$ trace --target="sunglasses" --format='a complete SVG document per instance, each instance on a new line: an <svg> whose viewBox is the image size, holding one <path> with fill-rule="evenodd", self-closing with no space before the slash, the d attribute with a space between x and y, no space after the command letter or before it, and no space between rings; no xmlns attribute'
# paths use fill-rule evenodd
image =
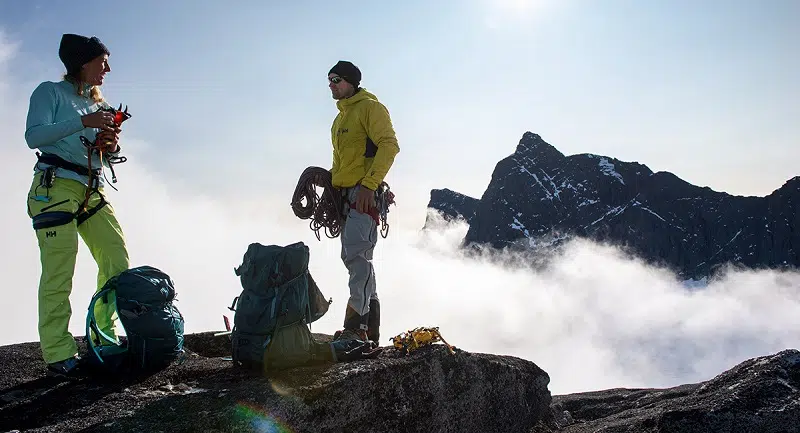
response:
<svg viewBox="0 0 800 433"><path fill-rule="evenodd" d="M332 84L337 84L345 80L342 77L338 76L335 77L329 78L329 82L334 83Z"/></svg>

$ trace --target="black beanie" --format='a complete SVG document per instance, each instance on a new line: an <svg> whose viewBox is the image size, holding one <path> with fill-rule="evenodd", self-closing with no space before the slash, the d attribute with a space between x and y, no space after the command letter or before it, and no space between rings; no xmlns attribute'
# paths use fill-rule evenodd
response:
<svg viewBox="0 0 800 433"><path fill-rule="evenodd" d="M356 88L359 86L361 79L361 71L352 63L348 61L340 60L331 69L328 74L335 73L341 77L346 81L351 84Z"/></svg>
<svg viewBox="0 0 800 433"><path fill-rule="evenodd" d="M64 64L68 73L73 73L77 71L86 63L103 54L111 55L109 51L103 43L96 37L87 37L75 34L63 34L59 48L59 57Z"/></svg>

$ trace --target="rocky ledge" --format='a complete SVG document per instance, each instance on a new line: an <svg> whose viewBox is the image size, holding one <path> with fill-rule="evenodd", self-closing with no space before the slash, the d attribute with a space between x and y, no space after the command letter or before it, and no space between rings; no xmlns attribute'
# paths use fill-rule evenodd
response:
<svg viewBox="0 0 800 433"><path fill-rule="evenodd" d="M187 358L156 375L125 382L92 379L66 380L46 377L37 342L0 347L4 372L0 381L0 431L61 432L227 432L529 432L532 426L549 422L551 397L548 390L549 376L532 362L512 357L473 353L457 350L452 355L444 345L431 345L405 355L389 346L375 359L301 367L263 377L232 368L228 338L205 333L186 335ZM315 334L316 339L325 340L331 336Z"/></svg>
<svg viewBox="0 0 800 433"><path fill-rule="evenodd" d="M554 417L561 428L532 430L536 433L550 433L554 431L566 433L607 433L626 432L649 433L689 433L712 432L739 433L800 433L800 350L785 350L773 355L748 360L708 381L665 389L616 389L559 396L554 396L552 405Z"/></svg>
<svg viewBox="0 0 800 433"><path fill-rule="evenodd" d="M792 349L746 361L708 381L663 389L617 389L553 396L548 389L550 376L532 362L514 357L472 353L456 349L455 354L439 343L405 354L388 346L376 359L298 367L265 377L232 368L228 338L202 333L186 335L187 358L154 375L125 381L94 378L67 380L46 377L37 343L24 343L0 347L0 359L5 370L0 378L0 432L247 432L270 433L313 432L448 432L595 433L635 432L640 433L800 433L800 351ZM330 340L330 335L314 334L319 341Z"/></svg>

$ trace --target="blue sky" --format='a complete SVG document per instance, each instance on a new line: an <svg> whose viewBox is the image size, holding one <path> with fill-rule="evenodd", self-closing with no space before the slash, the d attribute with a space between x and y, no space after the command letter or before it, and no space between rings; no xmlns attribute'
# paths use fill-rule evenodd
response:
<svg viewBox="0 0 800 433"><path fill-rule="evenodd" d="M398 198L388 217L392 228L376 250L377 279L387 338L414 326L439 326L448 341L464 349L514 355L535 361L551 374L554 393L618 386L660 386L707 379L746 358L798 345L800 275L734 274L698 294L688 294L668 273L642 265L603 247L581 244L541 275L463 259L454 248L467 229L458 226L436 234L420 234L431 189L445 187L480 198L498 161L512 153L524 131L536 132L564 154L592 153L645 164L655 171L669 170L688 182L737 195L767 195L797 174L800 157L800 58L798 54L800 2L792 0L746 1L496 0L373 2L153 1L119 2L0 1L0 175L0 221L5 232L0 269L11 297L0 323L0 343L36 340L36 293L39 254L24 204L35 158L23 138L29 93L43 80L58 80L64 71L56 53L62 32L97 36L109 47L111 69L102 90L112 104L127 103L134 118L125 123L121 143L130 159L116 169L119 191L109 191L128 240L133 265L154 264L175 278L189 333L220 328L226 308L241 289L233 272L250 242L287 244L301 239L312 247L312 273L334 305L313 330L334 333L343 318L347 277L339 260L338 240L316 240L306 223L294 217L288 204L300 174L308 166L330 167L329 129L337 110L326 84L327 71L340 59L352 60L363 72L362 84L386 104L392 116L401 149L387 179ZM80 335L97 268L82 243L74 284L72 331Z"/></svg>
<svg viewBox="0 0 800 433"><path fill-rule="evenodd" d="M294 2L274 6L269 2L101 2L90 2L78 9L67 2L3 2L0 24L7 40L20 44L10 68L11 79L27 79L25 92L38 80L57 78L62 67L55 53L61 32L96 34L110 47L112 72L104 89L111 100L127 103L135 115L124 132L153 145L145 163L206 190L221 188L220 179L256 176L270 183L297 176L306 165L329 166L328 128L336 110L324 82L327 70L339 59L350 59L362 68L365 86L386 103L395 121L402 151L389 178L419 203L431 188L447 187L480 197L498 160L511 152L524 131L532 130L566 154L589 152L642 162L655 170L668 170L693 183L736 194L766 195L796 173L800 108L800 63L794 47L799 38L800 4L791 0L671 2L544 0L473 0L361 4L354 2Z"/></svg>

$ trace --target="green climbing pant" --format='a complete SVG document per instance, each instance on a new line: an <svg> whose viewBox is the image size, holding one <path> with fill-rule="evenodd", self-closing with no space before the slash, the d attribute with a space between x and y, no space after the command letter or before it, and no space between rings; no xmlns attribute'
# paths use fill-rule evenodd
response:
<svg viewBox="0 0 800 433"><path fill-rule="evenodd" d="M46 363L53 363L77 355L77 345L68 328L72 310L69 298L72 290L72 283L78 250L78 235L82 238L98 266L97 291L104 286L105 281L129 268L129 258L122 230L115 216L112 206L102 198L102 188L92 194L87 207L91 209L105 202L93 215L80 223L74 217L85 197L86 186L78 181L56 177L48 182L43 181L42 172L36 172L30 188L27 201L28 216L32 219L40 250L41 272L38 290L38 329L42 354ZM113 295L104 302L98 302L94 310L100 330L116 338L116 310Z"/></svg>

